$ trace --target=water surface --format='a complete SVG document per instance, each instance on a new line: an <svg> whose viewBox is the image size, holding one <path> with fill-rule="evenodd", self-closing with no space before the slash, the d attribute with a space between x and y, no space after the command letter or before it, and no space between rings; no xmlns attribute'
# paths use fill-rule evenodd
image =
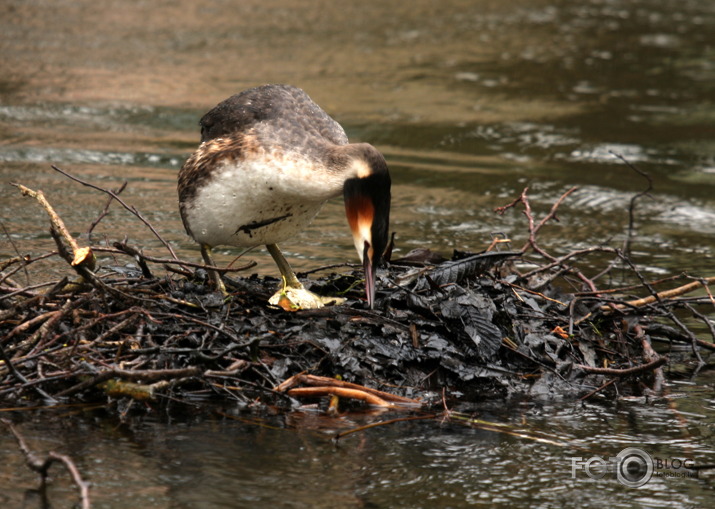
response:
<svg viewBox="0 0 715 509"><path fill-rule="evenodd" d="M396 423L352 434L335 443L334 434L370 422L400 417L394 414L352 414L332 419L310 409L272 418L247 413L174 421L164 418L121 423L88 412L38 413L20 428L32 448L72 451L82 473L93 482L92 498L97 507L217 508L222 507L466 507L480 504L495 507L707 507L712 497L713 473L702 473L699 479L654 477L639 489L623 487L611 474L599 480L590 479L582 470L573 471L573 461L614 457L626 447L638 447L657 459L688 459L704 465L715 457L712 438L715 415L712 386L713 376L668 385L668 399L622 401L617 404L531 401L514 402L509 406L485 402L472 409L475 418L510 425L520 436L436 419ZM3 464L0 481L16 487L0 495L4 507L19 507L21 499L32 499L36 480L25 468L10 436L2 435L0 448L8 458ZM72 502L77 496L60 467L53 467L53 479L48 491L53 502Z"/></svg>
<svg viewBox="0 0 715 509"><path fill-rule="evenodd" d="M541 244L556 254L595 244L623 245L630 199L648 183L613 154L618 154L653 178L653 192L636 203L634 261L652 278L687 272L694 276L712 276L715 223L715 3L692 0L561 0L364 2L203 1L107 3L86 1L7 1L0 9L0 258L24 252L37 256L53 249L43 211L7 183L16 182L44 191L75 234L83 234L103 210L108 197L51 171L53 163L96 185L116 190L126 180L125 200L139 210L183 258L199 260L197 247L185 234L176 208L176 171L198 143L198 118L219 100L248 87L272 81L300 86L343 125L353 141L369 141L385 153L394 179L392 226L398 237L397 255L419 246L449 254L454 249L479 251L490 243L492 232L504 232L519 248L527 238L524 216L516 210L499 217L492 209L510 202L528 185L534 210L541 215L572 185L579 188L560 208L559 221L541 231ZM429 422L394 425L347 438L336 449L325 432L279 419L271 427L220 418L174 422L165 418L126 426L95 416L33 417L22 427L35 446L69 452L94 483L93 495L100 507L252 507L271 504L288 507L460 507L470 504L551 506L694 507L712 500L712 480L665 479L633 491L612 480L572 479L568 457L580 452L612 456L629 444L653 453L714 462L712 376L707 369L695 379L687 374L671 387L668 399L582 405L572 401L511 403L498 411L485 404L485 417L558 434L570 445L561 448L503 434ZM356 259L339 200L329 203L310 228L283 246L298 271ZM95 243L127 239L155 256L168 256L160 242L131 215L115 204L93 232ZM0 445L3 462L1 506L16 507L36 480L24 468L13 442L3 434ZM27 284L70 273L64 265L44 262L16 279ZM270 258L258 251L249 254L263 274L276 274ZM74 492L60 478L52 487L59 500L73 500ZM585 261L587 273L600 271L605 260L596 256ZM222 248L218 259L227 263L240 252ZM322 419L308 412L300 422Z"/></svg>

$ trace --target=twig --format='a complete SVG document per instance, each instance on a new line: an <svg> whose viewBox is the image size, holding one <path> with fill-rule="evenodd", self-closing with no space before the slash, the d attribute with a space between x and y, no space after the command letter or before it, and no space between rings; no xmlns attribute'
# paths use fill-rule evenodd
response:
<svg viewBox="0 0 715 509"><path fill-rule="evenodd" d="M26 280L26 284L30 285L29 284L30 279L29 274L27 270L27 266L29 259L29 255L23 256L21 255L14 241L9 233L6 228L4 222L0 222L0 226L2 226L3 231L6 237L10 243L17 256L16 258L8 260L4 262L0 265L0 271L5 270L5 268L16 261L21 261L21 268L24 269ZM3 277L0 281L1 282L12 274L10 274Z"/></svg>
<svg viewBox="0 0 715 509"><path fill-rule="evenodd" d="M691 339L691 346L693 353L702 366L704 362L697 347L698 338L674 315L675 314L664 306L662 308L665 315L679 327ZM621 253L620 255L623 259L630 267L641 282L648 290L654 298L657 301L662 304L662 300L659 295L651 285L647 282L645 278L629 258L625 256Z"/></svg>
<svg viewBox="0 0 715 509"><path fill-rule="evenodd" d="M694 309L691 305L685 304L686 309L690 310L691 313L702 321L708 328L712 337L715 341L715 325L712 319L708 317ZM697 341L698 345L702 346L711 350L715 350L715 344L698 339Z"/></svg>
<svg viewBox="0 0 715 509"><path fill-rule="evenodd" d="M107 194L117 201L128 211L134 215L144 223L152 232L155 236L167 249L174 260L179 260L170 244L166 242L150 223L142 215L136 208L137 207L127 205L115 192L100 187L85 181L79 178L74 176L54 165L50 165L54 170L83 185L105 193Z"/></svg>
<svg viewBox="0 0 715 509"><path fill-rule="evenodd" d="M28 447L22 435L16 430L11 422L5 419L0 420L10 431L16 440L20 449L24 455L29 468L41 475L41 483L42 489L45 489L49 469L53 463L58 462L64 465L70 474L79 491L81 505L82 509L89 509L91 506L89 495L89 483L83 480L82 477L73 461L69 456L57 453L52 451L48 452L44 459L40 457Z"/></svg>
<svg viewBox="0 0 715 509"><path fill-rule="evenodd" d="M558 208L565 199L571 194L579 188L574 186L561 195L558 199L552 206L552 207L547 215L543 217L541 221L530 232L530 243L533 237L535 243L535 236L539 231L549 220L553 219L559 222L556 214Z"/></svg>
<svg viewBox="0 0 715 509"><path fill-rule="evenodd" d="M608 381L599 387L595 389L587 394L578 399L580 400L578 401L584 401L589 398L608 387L618 380L618 378L612 378L612 379Z"/></svg>
<svg viewBox="0 0 715 509"><path fill-rule="evenodd" d="M574 251L555 259L550 263L536 268L526 273L522 274L522 278L529 278L535 275L559 266L564 266L564 262L572 258L584 255L598 252L599 253L615 253L614 248L599 246ZM578 292L574 295L579 295L585 293L592 294L595 292ZM596 291L596 293L601 293L600 291Z"/></svg>
<svg viewBox="0 0 715 509"><path fill-rule="evenodd" d="M124 243L114 242L114 247L132 256L137 262L139 266L143 276L148 279L153 279L152 273L147 264L142 252L135 248Z"/></svg>
<svg viewBox="0 0 715 509"><path fill-rule="evenodd" d="M55 342L64 340L64 338L68 336L77 338L80 332L91 329L103 321L106 321L121 317L128 314L134 317L139 314L143 315L154 322L154 323L161 324L161 322L156 320L144 309L134 305L133 307L114 313L103 314L100 316L73 329L61 333L55 338ZM72 351L78 346L76 341Z"/></svg>
<svg viewBox="0 0 715 509"><path fill-rule="evenodd" d="M360 400L375 406L390 408L394 407L393 403L384 400L377 396L361 390L350 389L337 387L299 387L287 390L287 394L294 397L317 397L329 395L333 395L345 398Z"/></svg>
<svg viewBox="0 0 715 509"><path fill-rule="evenodd" d="M371 428L393 424L398 422L402 422L420 420L431 420L436 418L439 414L428 414L430 415L418 416L413 416L397 418L369 424L338 433L333 438L336 442L340 439L350 434L363 431Z"/></svg>
<svg viewBox="0 0 715 509"><path fill-rule="evenodd" d="M598 295L601 296L609 294L630 292L634 290L638 290L643 288L642 284L613 288L597 291ZM680 274L659 279L654 281L650 281L649 284L653 286L678 279L683 276ZM571 295L578 296L593 296L595 292L587 291L582 292L575 292Z"/></svg>
<svg viewBox="0 0 715 509"><path fill-rule="evenodd" d="M110 369L102 372L89 379L58 393L56 397L63 397L92 387L115 377L124 378L130 380L141 380L147 382L167 379L182 378L197 376L201 374L202 370L197 367L189 367L187 368L148 370L138 370Z"/></svg>
<svg viewBox="0 0 715 509"><path fill-rule="evenodd" d="M651 362L630 368L619 369L594 367L580 364L574 366L590 374L599 374L622 377L652 370L668 362L668 358L663 356Z"/></svg>
<svg viewBox="0 0 715 509"><path fill-rule="evenodd" d="M342 263L338 263L330 265L321 266L314 269L303 271L296 274L301 278L308 276L308 275L316 273L321 271L330 270L337 268L348 267L353 268L359 266L358 264L344 262Z"/></svg>
<svg viewBox="0 0 715 509"><path fill-rule="evenodd" d="M33 347L30 351L30 354L43 348L50 346L52 341L45 343L44 341L49 334L58 324L63 317L73 310L83 305L88 300L85 298L79 298L75 299L67 299L60 309L54 312L52 316L45 321L32 336L22 343L27 343Z"/></svg>
<svg viewBox="0 0 715 509"><path fill-rule="evenodd" d="M196 263L178 259L167 259L150 256L140 252L140 256L145 260L153 263L168 264L173 264L187 267L198 268L203 268L208 270L212 270L223 273L236 272L244 271L257 265L255 261L250 261L239 267L223 267L211 266L201 263ZM101 247L95 247L96 252L123 254L129 254L133 256L132 248L128 251L124 249L125 244L117 242L113 244L116 249Z"/></svg>
<svg viewBox="0 0 715 509"><path fill-rule="evenodd" d="M556 213L558 208L565 199L565 198L579 188L573 187L566 191L552 206L549 212L537 225L535 221L527 194L529 188L525 187L520 196L506 206L496 208L494 211L501 215L508 209L515 207L517 203L522 203L524 210L523 212L527 219L528 225L529 238L527 242L521 249L522 253L526 251L527 247L531 246L534 251L551 261L557 259L539 247L536 241L536 236L540 229L551 219L558 221Z"/></svg>
<svg viewBox="0 0 715 509"><path fill-rule="evenodd" d="M648 185L646 189L636 194L631 198L629 206L629 217L627 234L622 249L625 256L630 256L630 248L631 242L634 236L634 218L635 204L638 199L644 196L651 197L650 193L653 189L653 181L649 174L640 170L625 159L624 156L611 150L608 150L611 154L619 159L631 169L646 179L648 183Z"/></svg>
<svg viewBox="0 0 715 509"><path fill-rule="evenodd" d="M88 229L87 234L88 239L91 243L92 233L94 229L104 217L108 214L109 208L114 198L110 196L101 214L92 223ZM127 180L113 193L118 196L125 189L127 185Z"/></svg>
<svg viewBox="0 0 715 509"><path fill-rule="evenodd" d="M19 333L25 332L27 330L33 327L39 323L42 323L51 318L57 315L57 311L49 311L36 316L32 319L26 320L19 324L4 336L0 340L0 345L8 343L11 338Z"/></svg>
<svg viewBox="0 0 715 509"><path fill-rule="evenodd" d="M29 256L22 256L22 266L16 268L0 277L0 285L16 272L21 269L26 269L27 266L34 262L58 255L57 251L52 251L52 252L37 256L36 258L32 258ZM4 270L11 265L20 261L15 257L5 261L2 265L2 270ZM16 289L20 291L26 291L40 287L47 286L53 283L42 283L38 285L29 286L24 289ZM1 300L9 296L5 295L0 298ZM13 282L10 283L18 287L18 285ZM9 291L15 291L16 287Z"/></svg>
<svg viewBox="0 0 715 509"><path fill-rule="evenodd" d="M384 400L417 406L422 405L420 401L385 392L360 385L332 378L300 373L291 377L275 387L275 391L282 392L293 387L300 383L316 386L329 386L363 391L376 396Z"/></svg>
<svg viewBox="0 0 715 509"><path fill-rule="evenodd" d="M636 334L636 339L640 340L643 351L644 358L651 362L658 361L661 357L653 349L651 345L650 340L646 334L644 329L638 324L636 324L633 329ZM661 393L663 385L665 381L662 368L657 366L654 371L655 379L653 385L653 391L656 393Z"/></svg>
<svg viewBox="0 0 715 509"><path fill-rule="evenodd" d="M529 238L520 251L525 253L529 246L537 253L551 262L556 262L557 258L547 252L539 246L536 240L537 232L550 220L554 220L558 221L557 214L558 208L568 196L578 189L578 187L572 187L560 196L552 206L549 212L536 225L527 193L529 188L525 187L520 196L507 205L502 207L496 207L495 212L501 215L508 209L513 207L522 202L524 208L523 212L527 219L528 223ZM559 263L573 273L594 292L598 292L592 280L585 276L581 271L574 267L565 266Z"/></svg>
<svg viewBox="0 0 715 509"><path fill-rule="evenodd" d="M18 372L10 358L7 355L2 345L0 345L0 358L3 360L9 371L20 383L25 384L29 384L29 382L22 374ZM49 403L54 405L58 401L40 388L33 386L33 389L44 399Z"/></svg>
<svg viewBox="0 0 715 509"><path fill-rule="evenodd" d="M658 302L688 293L708 284L715 283L715 277L709 277L702 280L697 280L679 287L655 293L649 296L625 302L624 304L617 306L622 310L625 306L640 307L657 302ZM610 311L611 308L607 306L602 306L602 311Z"/></svg>
<svg viewBox="0 0 715 509"><path fill-rule="evenodd" d="M509 282L505 280L501 280L503 284L510 287L515 290L520 290L533 295L540 297L545 300L551 302L558 304L562 306L567 308L568 304L558 300L549 297L540 292Z"/></svg>

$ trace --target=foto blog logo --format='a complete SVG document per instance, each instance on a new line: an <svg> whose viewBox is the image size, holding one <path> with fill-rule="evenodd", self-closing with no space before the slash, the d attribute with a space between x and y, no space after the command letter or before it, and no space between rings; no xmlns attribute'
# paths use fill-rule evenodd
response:
<svg viewBox="0 0 715 509"><path fill-rule="evenodd" d="M625 486L632 488L639 488L649 482L654 475L661 477L697 477L697 472L692 470L693 462L689 460L652 458L648 453L638 448L630 447L619 452L616 456L605 459L599 456L594 456L589 458L571 457L571 468L572 478L576 478L578 472L583 470L589 478L596 480L603 479L609 474L615 474L616 479Z"/></svg>

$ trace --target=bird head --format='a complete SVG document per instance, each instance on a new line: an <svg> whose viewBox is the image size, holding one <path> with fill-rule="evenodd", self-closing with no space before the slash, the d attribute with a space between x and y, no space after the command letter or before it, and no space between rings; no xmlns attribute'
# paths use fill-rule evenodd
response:
<svg viewBox="0 0 715 509"><path fill-rule="evenodd" d="M375 295L375 274L388 242L389 219L391 195L390 193L391 181L386 161L375 148L367 144L353 144L348 165L351 170L343 188L346 214L353 236L355 246L364 268L366 293L369 306L373 308Z"/></svg>

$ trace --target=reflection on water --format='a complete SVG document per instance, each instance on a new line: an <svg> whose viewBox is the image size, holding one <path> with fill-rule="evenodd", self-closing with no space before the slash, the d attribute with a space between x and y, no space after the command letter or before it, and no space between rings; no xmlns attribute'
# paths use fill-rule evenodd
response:
<svg viewBox="0 0 715 509"><path fill-rule="evenodd" d="M649 507L705 507L711 496L712 473L703 472L700 479L655 477L639 490L623 486L611 474L595 482L581 470L572 473L572 458L613 457L627 447L638 447L657 459L688 459L697 464L712 463L715 453L710 430L715 424L715 408L711 397L712 376L670 386L670 401L625 401L617 405L529 402L513 402L510 408L486 402L473 410L477 419L510 424L518 434L483 430L435 420L396 423L351 434L334 443L331 438L338 431L401 415L352 415L330 419L315 411L297 412L276 419L244 415L234 419L219 417L172 424L153 422L122 424L82 416L40 414L19 427L35 449L71 452L85 476L93 482L92 497L98 507L339 507L463 507L481 503L496 507L631 507L634 502ZM0 448L6 460L1 475L19 488L0 493L3 507L18 507L24 491L35 485L9 436L1 435ZM76 499L68 478L55 472L50 491L54 503ZM529 438L539 435L556 443L542 442Z"/></svg>
<svg viewBox="0 0 715 509"><path fill-rule="evenodd" d="M605 242L618 247L623 241L630 198L648 184L613 155L620 154L653 177L654 192L637 203L637 262L654 273L712 275L715 208L715 3L696 0L511 0L380 2L289 2L285 0L133 2L125 6L89 1L9 1L0 6L0 186L1 258L20 252L40 255L53 249L43 212L6 183L17 182L44 190L75 235L83 234L104 208L108 197L49 170L54 163L94 184L113 189L129 181L122 198L135 205L182 257L199 260L198 250L184 233L177 211L175 180L179 166L198 143L197 121L206 110L232 93L256 84L279 81L300 86L344 125L351 139L374 143L386 154L394 180L393 228L398 234L399 254L420 245L444 252L482 249L495 231L507 233L518 247L526 239L522 214L493 215L493 208L509 202L528 185L536 213L544 213L569 186L581 186L560 209L560 222L543 230L541 240L556 252ZM693 456L712 463L713 398L696 390L713 382L702 377L694 387L678 387L680 409L692 406L688 415L643 402L601 407L525 405L494 414L495 420L518 422L523 414L535 429L555 430L580 446L566 451L500 434L432 424L406 424L363 433L334 448L321 433L278 430L223 421L183 425L145 424L125 434L122 427L101 430L92 420L30 423L36 445L69 449L97 484L97 496L106 507L254 506L269 502L292 506L456 506L484 501L503 506L632 505L685 507L704 503L707 484L681 480L654 483L636 492L608 483L571 479L566 455L585 449L608 457L630 443L664 455ZM355 258L340 202L329 202L311 228L284 247L298 271ZM167 256L160 244L133 216L115 204L93 233L94 242L128 240L159 256ZM0 493L1 506L17 506L23 489L35 480L24 472L13 445L2 436L3 486L23 487ZM261 273L276 273L270 258L255 251ZM67 267L44 264L45 273L67 275ZM222 263L234 259L237 250L219 250ZM52 488L70 500L74 493L58 484ZM38 267L29 278L46 279Z"/></svg>

